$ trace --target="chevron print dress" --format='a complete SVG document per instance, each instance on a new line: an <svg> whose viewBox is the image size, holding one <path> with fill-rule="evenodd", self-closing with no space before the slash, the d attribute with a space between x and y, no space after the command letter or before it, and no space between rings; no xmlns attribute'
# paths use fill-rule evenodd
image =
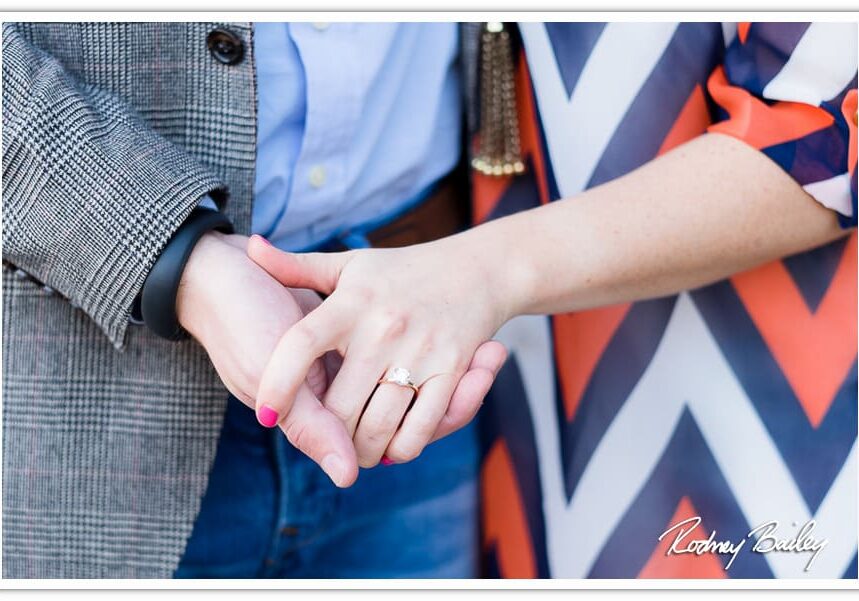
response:
<svg viewBox="0 0 859 601"><path fill-rule="evenodd" d="M706 287L669 297L551 317L520 317L498 333L513 351L482 411L484 456L482 479L484 565L488 576L586 578L857 578L857 241L855 233L828 246L768 264ZM519 25L516 73L518 115L526 174L504 177L474 174L475 223L563 198L622 175L675 146L709 130L738 137L773 159L817 200L838 213L845 228L855 226L857 211L857 29L855 24L761 23L527 23ZM747 541L734 559L727 552L668 553L678 531L659 539L671 527L690 518L687 540ZM810 538L827 541L808 568L811 552L766 551L751 530L778 521L771 539L802 546Z"/></svg>

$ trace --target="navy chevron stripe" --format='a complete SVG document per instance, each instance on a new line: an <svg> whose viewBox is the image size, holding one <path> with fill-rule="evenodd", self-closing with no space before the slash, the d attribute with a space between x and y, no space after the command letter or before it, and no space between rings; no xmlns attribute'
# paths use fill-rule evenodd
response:
<svg viewBox="0 0 859 601"><path fill-rule="evenodd" d="M851 563L845 571L841 578L845 579L855 579L859 578L859 574L857 574L857 558L859 554L856 555L855 554Z"/></svg>
<svg viewBox="0 0 859 601"><path fill-rule="evenodd" d="M571 95L593 49L606 26L606 23L546 23L545 28L549 38L568 97Z"/></svg>
<svg viewBox="0 0 859 601"><path fill-rule="evenodd" d="M696 84L704 85L707 78L722 58L724 47L721 25L717 23L682 23L678 27L663 55L642 87L612 137L589 181L588 187L592 187L625 174L655 157L662 143Z"/></svg>
<svg viewBox="0 0 859 601"><path fill-rule="evenodd" d="M847 241L847 237L831 244L782 259L783 263L790 273L810 310L815 312L829 287L833 276L840 263Z"/></svg>
<svg viewBox="0 0 859 601"><path fill-rule="evenodd" d="M834 128L828 127L798 139L763 148L762 152L778 164L784 166L799 184L803 185L827 179L847 171L847 140L841 137Z"/></svg>
<svg viewBox="0 0 859 601"><path fill-rule="evenodd" d="M857 371L855 362L845 379L821 424L815 429L809 422L794 392L745 309L730 282L724 281L691 293L692 297L741 385L750 399L783 458L811 512L815 513L845 462L857 435L857 405L856 401Z"/></svg>
<svg viewBox="0 0 859 601"><path fill-rule="evenodd" d="M712 529L717 531L719 540L739 541L746 537L750 528L689 410L684 408L671 439L650 477L623 517L600 553L588 576L595 578L633 578L637 576L658 544L658 536L666 530L677 506L686 495L700 514L707 531L695 532L693 538L705 538ZM773 574L762 555L743 551L726 574L734 578L772 578ZM717 555L724 566L728 559Z"/></svg>
<svg viewBox="0 0 859 601"><path fill-rule="evenodd" d="M746 43L741 43L738 36L734 38L725 60L725 69L729 80L735 85L743 87L760 97L765 87L783 68L798 43L809 27L810 23L776 23L756 22L751 25Z"/></svg>

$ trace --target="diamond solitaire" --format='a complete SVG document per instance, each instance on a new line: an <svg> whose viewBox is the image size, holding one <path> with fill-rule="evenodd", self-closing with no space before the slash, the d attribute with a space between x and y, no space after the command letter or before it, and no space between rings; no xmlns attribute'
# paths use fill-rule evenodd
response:
<svg viewBox="0 0 859 601"><path fill-rule="evenodd" d="M420 390L411 379L411 375L408 369L401 367L395 367L390 370L387 376L379 381L379 384L388 383L412 389L416 393Z"/></svg>
<svg viewBox="0 0 859 601"><path fill-rule="evenodd" d="M411 383L411 379L409 370L401 367L396 367L391 371L387 381L403 386L409 386Z"/></svg>

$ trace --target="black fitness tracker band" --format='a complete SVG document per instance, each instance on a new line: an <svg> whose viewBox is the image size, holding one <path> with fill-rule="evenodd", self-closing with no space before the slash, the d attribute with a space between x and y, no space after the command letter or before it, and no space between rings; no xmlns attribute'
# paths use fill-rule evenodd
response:
<svg viewBox="0 0 859 601"><path fill-rule="evenodd" d="M228 234L234 231L233 225L223 213L205 208L197 207L175 233L156 261L145 282L140 296L140 307L143 323L157 335L168 340L180 340L187 335L179 323L176 311L176 299L180 280L186 264L196 244L203 235L212 230L217 230Z"/></svg>

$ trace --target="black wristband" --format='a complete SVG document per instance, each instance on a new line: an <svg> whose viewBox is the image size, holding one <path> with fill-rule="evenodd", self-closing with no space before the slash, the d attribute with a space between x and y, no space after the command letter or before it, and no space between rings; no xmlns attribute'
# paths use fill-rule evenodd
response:
<svg viewBox="0 0 859 601"><path fill-rule="evenodd" d="M143 322L157 335L170 340L179 340L187 336L178 320L176 312L176 301L179 284L186 264L196 244L203 235L212 230L217 230L228 234L233 232L233 225L225 215L218 211L197 207L175 233L156 261L145 282L141 294L141 310Z"/></svg>

